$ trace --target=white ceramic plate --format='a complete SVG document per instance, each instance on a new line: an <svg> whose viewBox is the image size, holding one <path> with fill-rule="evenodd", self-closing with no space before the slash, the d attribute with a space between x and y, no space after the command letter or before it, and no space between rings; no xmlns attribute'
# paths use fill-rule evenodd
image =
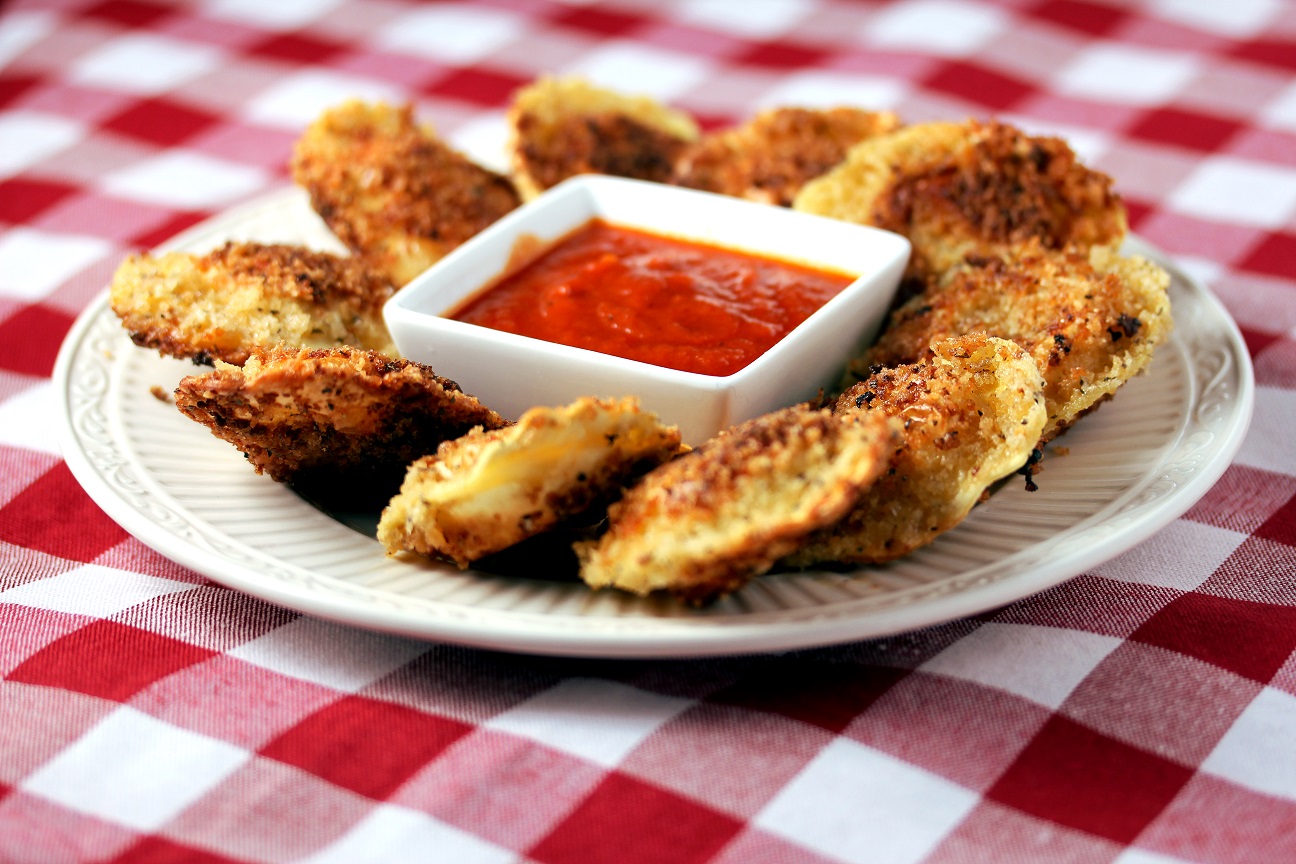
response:
<svg viewBox="0 0 1296 864"><path fill-rule="evenodd" d="M156 387L169 394L194 367L133 346L102 297L81 316L63 344L55 373L66 463L92 498L125 529L159 552L229 587L305 613L367 628L434 640L522 652L616 657L705 655L793 649L882 636L984 611L1053 586L1132 547L1181 515L1217 481L1239 447L1251 414L1254 387L1248 354L1235 326L1213 295L1143 245L1132 241L1130 251L1157 257L1171 270L1175 332L1146 372L1059 441L1070 453L1048 457L1034 494L1016 477L936 543L892 565L847 571L762 576L733 596L701 611L664 599L642 599L547 578L539 564L535 576L502 577L430 563L388 559L376 541L251 470L241 454L152 394ZM296 242L336 250L337 244L297 190L286 190L206 222L176 238L168 248L200 252L228 239Z"/></svg>

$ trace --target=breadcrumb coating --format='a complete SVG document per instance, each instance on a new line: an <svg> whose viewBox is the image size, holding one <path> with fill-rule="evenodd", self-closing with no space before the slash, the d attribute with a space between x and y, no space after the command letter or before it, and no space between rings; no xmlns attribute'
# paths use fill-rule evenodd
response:
<svg viewBox="0 0 1296 864"><path fill-rule="evenodd" d="M514 426L492 430L476 430L441 445L435 453L410 464L400 491L383 511L377 536L391 554L408 551L449 560L466 569L473 562L544 532L582 513L619 492L623 484L677 453L681 447L678 427L663 425L653 413L642 411L636 399L605 400L586 397L558 408L538 407L525 412Z"/></svg>
<svg viewBox="0 0 1296 864"><path fill-rule="evenodd" d="M397 106L351 100L325 111L297 140L290 165L294 181L308 192L313 208L348 248L401 287L459 245L519 205L519 197L508 179L475 163L443 143L430 125L416 124L411 105Z"/></svg>
<svg viewBox="0 0 1296 864"><path fill-rule="evenodd" d="M868 376L870 368L916 362L932 341L979 330L1017 343L1033 357L1043 375L1048 418L1042 439L1049 441L1114 393L1121 385L1148 366L1155 348L1167 339L1172 328L1168 275L1162 267L1141 258L1123 257L1104 247L1094 247L1089 253L1048 251L1029 244L1019 254L970 259L930 282L926 289L896 309L876 343L850 367L856 378Z"/></svg>
<svg viewBox="0 0 1296 864"><path fill-rule="evenodd" d="M243 452L256 471L283 482L301 485L343 499L374 491L384 501L396 491L406 465L475 427L499 428L508 422L425 365L350 348L306 350L282 347L252 354L242 368L222 363L213 371L184 378L174 392L179 410Z"/></svg>
<svg viewBox="0 0 1296 864"><path fill-rule="evenodd" d="M632 96L595 86L580 78L541 77L516 93L508 114L513 182L526 201L563 180L579 174L594 173L661 182L669 180L675 160L686 145L698 137L697 124L689 114L666 107L648 96Z"/></svg>
<svg viewBox="0 0 1296 864"><path fill-rule="evenodd" d="M834 409L840 416L879 415L902 422L903 433L885 471L842 518L812 535L783 563L801 567L824 563L879 563L898 558L935 540L939 535L961 523L992 483L1023 468L1037 444L1046 419L1042 378L1032 358L1014 343L978 333L936 342L918 363L881 370L842 394Z"/></svg>
<svg viewBox="0 0 1296 864"><path fill-rule="evenodd" d="M137 254L129 256L116 270L110 286L110 304L137 345L156 349L162 354L208 364L215 359L240 366L254 350L283 343L296 347L327 347L350 345L395 355L395 348L381 316L382 305L394 292L389 282L354 259L289 245L230 242L204 255L174 252L157 255Z"/></svg>
<svg viewBox="0 0 1296 864"><path fill-rule="evenodd" d="M895 114L847 107L820 109L782 107L763 111L741 126L707 134L685 148L676 161L670 181L674 184L781 206L789 206L803 185L841 163L850 148L861 141L897 129L901 123Z"/></svg>
<svg viewBox="0 0 1296 864"><path fill-rule="evenodd" d="M594 588L613 587L642 595L662 590L694 603L703 603L735 591L796 548L806 534L840 519L885 466L897 443L896 430L880 412L837 413L796 406L744 422L692 452L653 470L609 508L608 529L598 540L575 544L582 579Z"/></svg>
<svg viewBox="0 0 1296 864"><path fill-rule="evenodd" d="M919 124L865 140L851 149L842 165L805 185L793 202L796 209L884 228L906 235L914 245L907 274L921 279L958 264L966 254L991 255L1033 240L1045 249L1118 247L1127 233L1126 212L1108 176L1085 167L1063 139L1029 135L1003 122L970 120L962 123L938 122Z"/></svg>

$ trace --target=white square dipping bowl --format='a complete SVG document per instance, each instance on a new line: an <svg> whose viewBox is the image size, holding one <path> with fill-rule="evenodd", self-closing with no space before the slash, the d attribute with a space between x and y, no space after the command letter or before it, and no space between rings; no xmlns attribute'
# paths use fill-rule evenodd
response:
<svg viewBox="0 0 1296 864"><path fill-rule="evenodd" d="M383 314L399 351L407 358L428 365L507 418L514 419L530 407L564 405L582 396L610 397L633 396L665 422L678 425L685 442L696 445L733 424L811 398L837 381L846 362L876 335L909 257L910 244L903 236L873 228L738 199L666 185L597 175L570 178L494 223L407 284L387 302ZM857 279L762 355L736 373L722 377L685 372L495 330L441 316L504 276L515 246L522 237L550 245L592 219L856 275Z"/></svg>

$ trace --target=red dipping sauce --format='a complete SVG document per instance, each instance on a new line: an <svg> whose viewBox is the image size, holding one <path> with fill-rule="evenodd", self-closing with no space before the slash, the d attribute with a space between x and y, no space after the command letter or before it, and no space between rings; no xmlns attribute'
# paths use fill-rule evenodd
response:
<svg viewBox="0 0 1296 864"><path fill-rule="evenodd" d="M852 276L710 245L663 236L593 220L565 237L530 263L478 293L449 314L450 318L499 330L679 370L717 376L731 375L752 362L854 280Z"/></svg>

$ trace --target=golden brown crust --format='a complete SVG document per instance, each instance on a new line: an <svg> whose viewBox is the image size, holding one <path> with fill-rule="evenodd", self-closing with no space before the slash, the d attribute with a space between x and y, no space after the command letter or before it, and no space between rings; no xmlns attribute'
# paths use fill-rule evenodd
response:
<svg viewBox="0 0 1296 864"><path fill-rule="evenodd" d="M971 120L961 123L930 123L911 126L857 144L839 167L804 186L793 204L796 209L881 227L907 235L914 246L908 274L922 279L959 263L966 254L992 255L1032 241L1045 249L1118 247L1127 231L1125 211L1109 177L1083 166L1068 145L1059 138L1030 136L1005 122Z"/></svg>
<svg viewBox="0 0 1296 864"><path fill-rule="evenodd" d="M978 333L934 343L919 363L879 371L841 395L835 408L838 413L886 416L903 423L902 438L885 471L841 520L814 534L784 562L792 566L809 566L824 562L875 563L888 561L922 547L963 520L991 484L1025 466L1044 426L1043 382L1033 360L1015 344Z"/></svg>
<svg viewBox="0 0 1296 864"><path fill-rule="evenodd" d="M526 411L514 426L492 430L476 430L441 445L433 456L422 458L410 465L399 493L389 502L379 522L378 537L390 553L409 551L445 559L462 567L544 532L578 515L620 491L622 485L680 451L679 429L661 424L655 415L641 410L636 399L604 400L585 397L560 408L537 408Z"/></svg>
<svg viewBox="0 0 1296 864"><path fill-rule="evenodd" d="M430 127L416 124L411 106L396 107L351 100L327 111L306 130L295 146L291 164L294 181L307 190L313 206L333 232L357 255L382 272L397 286L403 285L450 251L519 205L519 199L509 180L470 161L440 140Z"/></svg>
<svg viewBox="0 0 1296 864"><path fill-rule="evenodd" d="M677 155L699 134L692 118L644 96L630 96L594 86L581 79L543 77L517 92L509 113L512 179L526 200L566 179L579 174L595 173L660 182L668 181Z"/></svg>
<svg viewBox="0 0 1296 864"><path fill-rule="evenodd" d="M110 289L110 304L137 345L154 348L163 354L208 363L214 359L241 365L253 351L282 343L297 347L325 347L348 345L394 354L395 350L381 316L382 304L394 293L389 281L353 259L290 245L247 243L228 243L204 255L177 253L132 255L117 268Z"/></svg>
<svg viewBox="0 0 1296 864"><path fill-rule="evenodd" d="M864 377L873 365L890 366L917 361L931 341L976 331L1012 340L1032 355L1044 377L1048 421L1042 437L1049 441L1082 415L1113 394L1122 383L1146 367L1156 347L1167 338L1172 327L1167 272L1144 259L1121 257L1100 246L1089 253L1055 252L1028 246L1019 254L969 260L950 271L896 309L878 341L851 368L856 377Z"/></svg>
<svg viewBox="0 0 1296 864"><path fill-rule="evenodd" d="M449 380L435 375L428 366L349 348L302 350L282 348L253 354L242 368L222 364L213 372L184 378L175 391L176 407L242 451L258 473L264 473L281 482L304 484L326 491L332 486L344 497L356 489L377 487L384 500L396 491L405 465L474 427L497 428L507 422Z"/></svg>
<svg viewBox="0 0 1296 864"><path fill-rule="evenodd" d="M697 604L736 590L794 549L805 535L840 518L883 467L895 444L894 431L881 414L839 414L797 406L744 422L696 450L650 472L609 509L608 530L599 540L576 544L581 578L593 587L614 587L640 594L664 590Z"/></svg>
<svg viewBox="0 0 1296 864"><path fill-rule="evenodd" d="M845 107L818 109L783 107L764 111L741 126L704 135L700 140L687 146L677 158L671 178L674 184L787 207L804 184L841 163L850 148L865 139L891 131L900 125L896 114Z"/></svg>

